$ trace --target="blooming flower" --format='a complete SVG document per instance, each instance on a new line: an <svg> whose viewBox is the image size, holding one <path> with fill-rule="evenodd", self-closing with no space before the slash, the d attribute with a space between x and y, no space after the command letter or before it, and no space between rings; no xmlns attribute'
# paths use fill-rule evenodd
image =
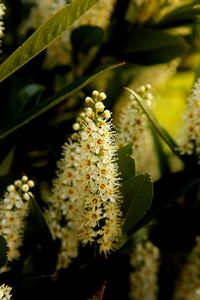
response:
<svg viewBox="0 0 200 300"><path fill-rule="evenodd" d="M23 235L25 224L24 220L28 214L29 210L29 199L33 196L30 190L34 185L34 183L31 179L30 181L27 176L22 176L21 180L17 180L12 184L8 186L6 191L0 204L0 234L6 239L8 246L7 259L8 263L20 258L20 252L19 250L22 245L23 241ZM4 269L4 267L1 268Z"/></svg>
<svg viewBox="0 0 200 300"><path fill-rule="evenodd" d="M3 284L1 285L0 286L0 300L10 300L12 296L10 293L12 289L12 288L7 285Z"/></svg>
<svg viewBox="0 0 200 300"><path fill-rule="evenodd" d="M78 143L70 141L63 146L62 159L58 162L58 166L57 177L54 179L52 191L48 199L48 208L45 212L46 219L54 239L59 240L60 244L58 253L58 257L57 270L62 268L66 268L74 257L78 255L77 223L78 214L81 209L81 201L79 200L78 185L79 177L79 173L77 169L77 165L79 165L80 154Z"/></svg>
<svg viewBox="0 0 200 300"><path fill-rule="evenodd" d="M200 260L200 237L197 237L196 242L196 244L189 255L188 256L186 262L183 266L176 282L174 295L173 299L176 300L199 300L200 298L200 284L199 280Z"/></svg>
<svg viewBox="0 0 200 300"><path fill-rule="evenodd" d="M103 93L93 91L92 98L88 97L85 99L89 106L89 110L86 109L84 118L81 120L79 133L80 137L79 143L81 152L80 177L82 178L82 185L83 191L82 195L84 212L79 232L80 239L83 244L92 243L94 242L99 244L99 249L101 253L107 254L116 247L116 244L121 234L121 209L120 211L121 196L119 191L120 183L116 159L115 134L112 128L113 127L110 119L111 114L107 109L106 111L104 105L102 102L107 96ZM88 180L84 182L83 178L87 178Z"/></svg>
<svg viewBox="0 0 200 300"><path fill-rule="evenodd" d="M130 99L127 103L119 113L119 119L116 125L117 134L116 138L116 142L119 148L127 144L132 142L132 157L135 161L136 165L137 172L149 172L152 176L154 178L158 177L157 171L155 166L157 166L156 161L154 145L152 135L149 127L148 120L142 109L131 94ZM152 101L153 97L150 91L151 87L148 83L139 87L136 92L141 96L148 106L151 106Z"/></svg>
<svg viewBox="0 0 200 300"><path fill-rule="evenodd" d="M70 141L64 145L62 158L58 164L57 178L54 180L52 192L49 198L50 205L46 212L46 218L54 238L60 240L60 246L57 269L67 267L73 257L77 256L78 252L78 247L80 242L84 245L88 243L96 243L99 247L100 252L106 254L115 249L118 240L121 234L121 211L120 209L121 197L119 190L120 182L116 160L116 149L114 145L114 134L110 118L112 114L107 110L105 110L102 101L106 98L106 94L93 91L92 96L85 99L88 106L79 116L73 127L77 131ZM70 253L68 247L72 248Z"/></svg>
<svg viewBox="0 0 200 300"><path fill-rule="evenodd" d="M5 6L3 3L0 3L0 48L1 46L1 40L4 35L4 29L5 31L3 20L2 22L3 17L5 14L6 7ZM1 48L0 50L1 52Z"/></svg>
<svg viewBox="0 0 200 300"><path fill-rule="evenodd" d="M200 112L200 80L199 78L196 82L188 99L185 111L183 115L183 126L181 136L180 134L178 145L179 143L179 149L181 153L182 154L186 154L190 155L195 154L197 159L198 163L200 163L200 122L199 118Z"/></svg>
<svg viewBox="0 0 200 300"><path fill-rule="evenodd" d="M137 244L135 249L131 254L130 259L130 263L134 269L132 273L131 271L130 278L130 300L155 300L159 298L157 298L158 288L158 277L159 259L160 253L158 248L149 241L145 241Z"/></svg>

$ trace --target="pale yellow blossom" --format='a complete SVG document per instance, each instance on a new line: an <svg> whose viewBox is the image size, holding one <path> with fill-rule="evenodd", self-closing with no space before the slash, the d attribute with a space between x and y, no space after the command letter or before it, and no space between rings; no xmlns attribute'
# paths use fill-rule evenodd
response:
<svg viewBox="0 0 200 300"><path fill-rule="evenodd" d="M4 26L3 17L5 14L5 12L6 8L4 4L0 2L0 53L1 51L1 40L4 35L4 30L5 30Z"/></svg>
<svg viewBox="0 0 200 300"><path fill-rule="evenodd" d="M21 180L16 180L13 184L9 185L1 201L0 206L0 233L6 240L8 245L7 258L8 263L12 262L12 261L20 258L20 248L23 243L23 239L24 229L26 225L25 220L29 212L29 201L33 195L30 190L34 187L34 181L29 180L27 176L22 176ZM0 270L3 271L4 267Z"/></svg>
<svg viewBox="0 0 200 300"><path fill-rule="evenodd" d="M133 269L130 275L130 289L129 300L158 300L158 279L160 252L158 248L149 241L145 241L138 243L133 251L130 255L130 262Z"/></svg>
<svg viewBox="0 0 200 300"><path fill-rule="evenodd" d="M3 285L0 285L0 300L8 300L13 299L10 297L12 297L11 293L12 289L11 287L5 284L1 284Z"/></svg>
<svg viewBox="0 0 200 300"><path fill-rule="evenodd" d="M199 119L200 111L200 79L198 79L195 83L191 93L187 100L187 104L183 116L183 126L182 126L180 135L178 139L179 149L181 153L182 154L195 155L198 163L200 163L200 117Z"/></svg>

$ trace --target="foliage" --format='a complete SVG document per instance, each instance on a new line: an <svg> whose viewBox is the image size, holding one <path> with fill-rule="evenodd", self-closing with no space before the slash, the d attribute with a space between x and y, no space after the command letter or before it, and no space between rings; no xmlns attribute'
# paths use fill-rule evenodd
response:
<svg viewBox="0 0 200 300"><path fill-rule="evenodd" d="M173 299L176 279L185 257L194 245L195 238L200 235L199 222L199 163L195 153L190 154L182 152L179 147L178 139L172 136L157 118L137 87L150 83L154 91L176 73L193 72L196 80L199 76L199 36L200 0L183 1L177 4L172 1L145 1L141 6L134 0L103 2L103 0L80 0L64 1L59 9L53 11L59 1L50 1L46 11L51 10L43 23L36 28L35 23L28 23L28 29L23 25L34 17L31 12L39 6L39 1L28 1L22 0L17 4L6 0L6 14L4 19L5 29L1 48L0 87L0 181L1 205L5 199L6 193L13 192L12 181L17 186L16 179L26 174L36 182L33 193L29 193L30 212L25 221L24 230L24 243L20 250L21 258L11 263L7 260L8 252L6 239L0 234L0 268L10 266L0 273L0 282L14 286L13 296L17 299L50 299L66 297L70 299L129 299L130 252L138 245L137 234L141 234L143 239L149 238L161 251L161 264L158 299L166 300ZM144 170L139 170L132 154L132 140L121 146L117 145L116 160L119 173L120 191L123 201L121 207L122 233L115 250L105 255L98 252L97 245L88 244L79 246L79 253L65 269L56 270L58 256L59 240L55 241L44 214L48 208L48 196L51 191L62 146L70 138L73 143L73 128L81 124L80 117L84 107L82 99L91 94L92 89L106 92L105 106L113 113L112 118L115 131L122 110L131 96L135 99L143 115L147 118L157 151L143 149L141 156L146 158ZM153 155L157 157L159 163L153 165L153 172L158 170L159 175L155 177L147 171ZM56 61L52 61L52 66L45 62L50 51ZM58 49L64 50L66 55L57 60L59 53ZM96 117L100 116L101 108L97 109L93 102ZM0 223L3 219L4 210L1 206ZM170 111L166 98L164 110ZM181 260L176 258L181 252ZM19 9L16 16L16 4Z"/></svg>

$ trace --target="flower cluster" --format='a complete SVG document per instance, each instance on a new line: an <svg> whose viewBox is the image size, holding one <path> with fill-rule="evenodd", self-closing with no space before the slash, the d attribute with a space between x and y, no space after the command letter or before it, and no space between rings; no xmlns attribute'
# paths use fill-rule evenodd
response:
<svg viewBox="0 0 200 300"><path fill-rule="evenodd" d="M106 254L115 249L117 242L121 234L121 212L120 208L121 196L119 191L120 181L116 159L116 149L114 145L114 132L112 131L111 116L110 111L104 109L104 104L101 102L106 98L106 94L93 91L92 96L85 99L88 106L85 111L81 113L73 127L76 132L72 136L71 140L64 145L62 158L58 164L57 178L54 180L52 192L49 198L50 205L45 214L51 231L54 238L60 241L60 246L57 269L67 267L72 258L78 254L78 245L80 241L84 245L88 243L94 243L99 244L99 252Z"/></svg>
<svg viewBox="0 0 200 300"><path fill-rule="evenodd" d="M7 258L8 263L14 260L19 259L20 255L19 249L22 244L23 240L23 234L25 225L24 221L28 214L29 210L29 199L34 196L30 191L31 188L34 187L34 181L28 179L28 177L24 175L21 179L15 181L14 184L9 185L5 194L0 204L0 233L6 240L8 245L8 249Z"/></svg>
<svg viewBox="0 0 200 300"><path fill-rule="evenodd" d="M199 300L200 298L200 284L199 280L200 260L200 237L197 237L196 242L196 244L189 255L188 254L187 260L185 264L182 268L175 286L175 291L173 299L176 300Z"/></svg>
<svg viewBox="0 0 200 300"><path fill-rule="evenodd" d="M118 147L121 147L128 143L132 142L132 157L135 161L137 169L137 171L141 172L145 171L151 174L154 179L158 176L153 166L157 165L155 162L155 153L154 144L151 132L149 126L147 118L143 111L136 100L132 94L128 102L119 113L119 118L117 126L116 124L116 129L118 133L116 140ZM145 101L148 106L151 106L153 96L151 92L151 85L147 84L139 87L136 91L140 96ZM150 163L152 160L152 164Z"/></svg>
<svg viewBox="0 0 200 300"><path fill-rule="evenodd" d="M134 270L130 275L130 300L156 300L158 291L158 274L159 264L160 252L158 248L149 241L145 241L137 244L133 252L131 253L130 262Z"/></svg>
<svg viewBox="0 0 200 300"><path fill-rule="evenodd" d="M0 286L0 299L3 300L10 300L12 296L11 293L12 288L7 285L3 284L1 285Z"/></svg>
<svg viewBox="0 0 200 300"><path fill-rule="evenodd" d="M3 3L0 3L0 48L1 46L1 40L4 35L4 29L5 31L4 25L4 21L3 23L2 19L5 14L6 7L5 6ZM1 52L1 48L0 50Z"/></svg>
<svg viewBox="0 0 200 300"><path fill-rule="evenodd" d="M77 236L77 227L82 204L79 198L79 172L77 168L80 161L80 153L78 144L70 141L63 146L63 151L61 160L58 163L57 177L53 181L53 187L50 195L48 199L48 208L45 212L45 216L54 240L59 241L58 260L57 265L57 270L67 267L73 258L78 255L78 246L79 242Z"/></svg>
<svg viewBox="0 0 200 300"><path fill-rule="evenodd" d="M70 37L72 30L82 25L91 25L98 26L102 28L106 28L109 22L110 17L116 0L100 0L78 20L72 25L70 29L63 33L61 37L56 40L47 50L44 64L46 68L52 68L58 65L65 65L71 63L71 55L72 49L71 44ZM21 30L23 34L30 28L36 29L43 23L51 16L64 6L68 2L65 0L54 1L48 0L39 1L41 0L36 0L32 9L29 17L23 25Z"/></svg>
<svg viewBox="0 0 200 300"><path fill-rule="evenodd" d="M200 113L200 79L198 79L194 85L191 94L188 99L187 105L183 116L183 131L179 141L179 148L181 153L184 154L189 154L187 155L195 154L199 164L200 162L200 121L199 117Z"/></svg>
<svg viewBox="0 0 200 300"><path fill-rule="evenodd" d="M120 181L116 159L115 135L112 129L112 124L110 120L111 115L110 111L104 109L104 105L102 102L107 96L104 94L93 90L92 97L86 97L86 102L88 106L85 111L80 122L75 124L77 128L80 136L79 144L81 151L81 162L80 175L82 179L82 195L84 203L84 208L85 212L82 216L82 225L80 229L80 238L83 244L94 241L98 243L100 252L107 254L110 250L114 249L121 233L121 209L120 211L121 196L119 191Z"/></svg>

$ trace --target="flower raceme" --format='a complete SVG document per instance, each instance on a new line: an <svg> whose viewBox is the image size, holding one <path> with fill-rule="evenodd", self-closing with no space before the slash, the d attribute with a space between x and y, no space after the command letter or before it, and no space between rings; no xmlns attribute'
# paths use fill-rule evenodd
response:
<svg viewBox="0 0 200 300"><path fill-rule="evenodd" d="M80 172L82 179L82 183L84 207L84 213L82 216L82 220L83 224L80 229L80 239L84 245L95 241L99 244L99 251L106 254L115 248L116 243L121 233L121 209L120 211L121 196L119 190L120 185L115 144L115 134L112 128L112 124L110 120L111 115L110 111L104 109L104 105L102 102L107 96L103 93L93 91L92 96L85 99L89 107L87 107L80 121L80 128L78 132L79 136L79 143L81 151L81 161Z"/></svg>
<svg viewBox="0 0 200 300"><path fill-rule="evenodd" d="M179 142L179 149L182 154L186 154L190 155L195 153L197 158L198 163L200 163L200 123L199 119L200 111L200 79L198 79L194 85L190 96L189 96L185 111L183 115L183 129Z"/></svg>
<svg viewBox="0 0 200 300"><path fill-rule="evenodd" d="M115 249L118 240L121 234L121 226L122 222L120 206L122 198L119 191L120 181L118 170L115 142L115 135L111 121L111 114L109 110L105 110L103 102L107 95L94 90L91 97L86 97L85 101L87 105L84 112L80 113L73 127L75 131L69 142L64 145L63 149L62 158L58 164L57 178L53 182L52 194L50 196L50 205L46 213L47 220L55 239L59 239L61 244L60 251L60 257L58 265L58 269L68 265L72 257L76 257L79 242L84 245L94 243L99 246L99 251L106 255L111 251ZM73 251L69 252L66 245L73 245ZM65 237L63 237L63 229L65 232ZM62 248L66 251L62 254ZM63 228L63 219L65 220Z"/></svg>
<svg viewBox="0 0 200 300"><path fill-rule="evenodd" d="M131 265L134 269L134 271L130 273L130 295L129 300L158 300L158 277L160 262L160 250L150 241L148 240L137 244L134 250L130 255L130 261Z"/></svg>
<svg viewBox="0 0 200 300"><path fill-rule="evenodd" d="M0 48L1 46L1 39L4 35L4 30L5 30L3 21L2 20L2 19L5 14L5 12L6 8L4 4L0 2ZM1 53L1 48L0 51Z"/></svg>
<svg viewBox="0 0 200 300"><path fill-rule="evenodd" d="M156 153L153 138L147 117L138 103L135 98L131 95L129 100L119 113L119 118L116 127L117 134L116 138L116 142L119 148L127 144L128 143L132 143L132 157L135 161L136 167L137 172L146 172L150 174L154 180L159 178L159 173ZM151 106L153 97L150 84L140 85L136 91L146 104L146 105Z"/></svg>
<svg viewBox="0 0 200 300"><path fill-rule="evenodd" d="M191 300L196 300L200 299L200 292L199 277L200 255L200 238L198 235L196 239L196 244L186 258L186 261L184 265L183 265L176 282L174 295L173 298L175 300L180 300L184 299Z"/></svg>
<svg viewBox="0 0 200 300"><path fill-rule="evenodd" d="M148 121L146 116L143 112L139 105L131 94L130 99L127 105L120 114L119 123L117 127L118 133L117 138L117 142L119 145L119 147L125 145L126 143L133 142L133 157L136 158L137 154L144 151L148 125ZM148 83L148 85L143 85L138 88L137 92L144 100L150 107L153 97L150 91L151 87Z"/></svg>
<svg viewBox="0 0 200 300"><path fill-rule="evenodd" d="M45 216L51 232L53 239L59 241L57 269L67 268L72 259L78 255L77 223L79 218L80 212L83 210L81 200L79 199L78 188L79 174L77 167L79 163L80 155L80 150L78 145L70 140L69 142L64 144L63 148L62 157L58 163L57 177L53 181L53 185L51 193L47 200L48 204L48 207L45 212Z"/></svg>
<svg viewBox="0 0 200 300"><path fill-rule="evenodd" d="M30 190L34 185L34 181L28 179L28 177L24 175L21 179L15 181L14 184L9 185L5 194L0 204L0 233L6 240L8 245L7 260L8 264L14 260L19 259L20 255L20 250L19 250L22 245L23 241L23 234L25 226L25 219L29 212L29 199L33 196ZM8 267L3 266L2 268L4 272L4 269Z"/></svg>

